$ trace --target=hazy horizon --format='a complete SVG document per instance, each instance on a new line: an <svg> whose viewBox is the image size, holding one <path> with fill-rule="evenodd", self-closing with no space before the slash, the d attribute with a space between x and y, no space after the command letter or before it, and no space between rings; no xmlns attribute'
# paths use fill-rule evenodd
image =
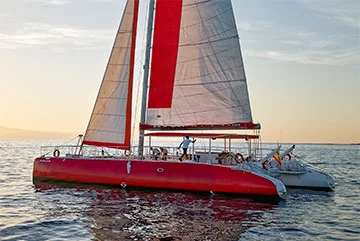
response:
<svg viewBox="0 0 360 241"><path fill-rule="evenodd" d="M0 140L10 140L14 139L18 140L25 139L56 139L67 140L76 138L79 135L84 133L67 132L63 132L54 130L47 131L33 130L25 130L16 128L12 128L0 126ZM271 144L275 143L282 144L319 144L350 145L354 144L359 146L360 142L342 143L320 142L288 142L268 141L262 141L263 143L267 143ZM165 141L170 138L158 138L159 141ZM177 138L172 138L172 141L177 141Z"/></svg>
<svg viewBox="0 0 360 241"><path fill-rule="evenodd" d="M31 130L27 130L16 128L12 128L1 126L0 127L0 139L68 139L73 138L77 136L77 134L69 132L53 131L47 131Z"/></svg>
<svg viewBox="0 0 360 241"><path fill-rule="evenodd" d="M310 143L360 143L360 2L356 0L294 0L290 1L266 0L232 0L238 27L247 80L253 119L262 125L261 133L263 142ZM86 129L126 1L105 0L2 0L0 4L0 63L2 67L0 78L0 126L45 132L83 133ZM140 17L138 27L134 95L134 103L138 103L137 92L142 75L145 18L148 0L142 0L140 4ZM134 126L138 126L139 110L134 108ZM132 136L137 139L137 130Z"/></svg>

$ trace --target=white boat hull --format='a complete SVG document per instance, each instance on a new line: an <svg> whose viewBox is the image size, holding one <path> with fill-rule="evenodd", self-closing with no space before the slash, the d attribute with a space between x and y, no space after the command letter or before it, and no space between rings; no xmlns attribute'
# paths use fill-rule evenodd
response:
<svg viewBox="0 0 360 241"><path fill-rule="evenodd" d="M315 189L332 190L335 188L335 184L334 180L331 176L327 174L317 170L307 165L305 168L306 171L302 172L280 171L276 177L278 179L283 182L286 187L303 188Z"/></svg>
<svg viewBox="0 0 360 241"><path fill-rule="evenodd" d="M329 190L333 190L335 187L335 182L333 177L323 171L316 168L310 165L304 165L301 161L297 160L283 160L281 167L277 166L273 167L269 167L267 169L271 176L275 177L284 183L285 187L304 188L312 189Z"/></svg>

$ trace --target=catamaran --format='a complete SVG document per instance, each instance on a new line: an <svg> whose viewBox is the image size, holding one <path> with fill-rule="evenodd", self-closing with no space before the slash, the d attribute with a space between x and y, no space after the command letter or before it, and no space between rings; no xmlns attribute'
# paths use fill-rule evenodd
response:
<svg viewBox="0 0 360 241"><path fill-rule="evenodd" d="M135 147L131 145L132 131L132 97L139 0L127 0L122 18L94 107L84 137L79 140L79 144L73 152L62 153L58 148L50 155L43 155L35 159L33 170L34 183L38 180L54 180L127 186L239 194L285 197L286 189L282 182L262 172L258 172L220 163L181 162L177 159L153 160L148 155L148 147L144 146L144 137L154 131L169 133L176 131L237 130L257 130L261 126L253 122L247 85L237 29L231 0L213 0L209 1L199 0L150 0L149 4L140 124L139 145ZM99 146L102 150L100 155L86 154L86 147ZM105 154L105 149L124 150L123 154L115 155Z"/></svg>

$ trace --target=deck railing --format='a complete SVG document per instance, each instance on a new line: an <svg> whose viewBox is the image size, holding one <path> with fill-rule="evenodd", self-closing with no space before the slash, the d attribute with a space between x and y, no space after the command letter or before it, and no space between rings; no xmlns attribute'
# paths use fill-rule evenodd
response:
<svg viewBox="0 0 360 241"><path fill-rule="evenodd" d="M167 150L168 152L167 156L161 155L163 154L156 155L150 150L150 146L144 146L144 156L140 158L138 155L138 147L136 146L131 147L131 149L126 151L114 148L104 147L89 146L69 145L63 145L59 146L41 146L40 156L50 157L54 156L67 157L79 157L102 158L132 159L174 160L178 161L182 154L183 150L176 147L165 146L161 146L163 148ZM216 158L218 153L220 153L224 150L220 147L213 146L210 153L208 149L197 146L193 152L193 147L190 147L187 152L187 155L182 158L185 161L199 161L203 163L211 163L215 164L219 162ZM247 150L243 148L232 148L232 153L243 153L243 157L247 157ZM160 152L160 146L156 146L152 146L154 149L158 149ZM255 159L257 160L262 159L256 155Z"/></svg>

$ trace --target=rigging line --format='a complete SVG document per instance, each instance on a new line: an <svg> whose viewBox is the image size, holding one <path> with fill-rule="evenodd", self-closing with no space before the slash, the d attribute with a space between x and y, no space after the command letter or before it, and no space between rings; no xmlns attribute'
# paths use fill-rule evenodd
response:
<svg viewBox="0 0 360 241"><path fill-rule="evenodd" d="M196 111L187 112L183 112L181 113L182 115L193 114L195 115L201 113L206 113L217 112L223 110L228 110L229 108L229 106L224 106L226 107L216 108L212 108L210 111L209 109L201 111L196 110ZM243 106L241 105L236 105L234 106L235 105L231 106L230 105L231 109L238 109L236 108ZM240 120L239 122L241 122ZM213 121L213 118L212 119ZM247 123L247 120L246 121Z"/></svg>
<svg viewBox="0 0 360 241"><path fill-rule="evenodd" d="M220 51L216 53L212 53L204 56L202 57L192 59L183 61L178 61L177 64L180 64L187 63L199 60L206 59L215 55L225 53L231 50L237 49L237 47L233 47L235 48L231 48Z"/></svg>
<svg viewBox="0 0 360 241"><path fill-rule="evenodd" d="M175 80L178 82L187 81L194 79L203 79L201 78L209 76L214 75L222 72L217 71L215 72L208 73L201 75L192 77L184 79L179 79ZM244 65L240 64L242 65L233 66L230 68L225 69L225 71L227 71L238 68L240 68Z"/></svg>
<svg viewBox="0 0 360 241"><path fill-rule="evenodd" d="M77 136L66 142L60 145L55 145L55 148L62 147L66 147L67 144L73 141L78 138L79 138L79 135L77 135ZM52 152L52 150L48 152L44 154L43 155L45 156ZM53 146L46 146L46 148L51 147L53 148Z"/></svg>
<svg viewBox="0 0 360 241"><path fill-rule="evenodd" d="M184 4L183 7L194 6L193 8L197 6L195 5L199 5L210 2L211 1L213 0L205 0L201 2L190 3L188 4Z"/></svg>
<svg viewBox="0 0 360 241"><path fill-rule="evenodd" d="M109 83L125 83L128 81L119 80L121 81L117 80L108 80L104 79L104 82Z"/></svg>
<svg viewBox="0 0 360 241"><path fill-rule="evenodd" d="M234 24L230 25L230 27L225 30L218 33L214 35L210 36L211 37L215 37L219 35L224 34L232 30L235 30L236 32L237 28L235 21ZM203 23L201 22L198 23L186 26L182 26L182 30L185 32L190 30L187 28L191 28L201 24ZM212 17L213 18L217 17L230 10L232 9L228 9L228 10L223 12L223 13L218 14ZM198 40L198 41L202 41L207 39L200 39L202 40Z"/></svg>
<svg viewBox="0 0 360 241"><path fill-rule="evenodd" d="M130 49L130 47L122 46L118 46L114 47L114 49Z"/></svg>
<svg viewBox="0 0 360 241"><path fill-rule="evenodd" d="M193 27L199 25L203 25L204 27L204 23L206 23L213 19L225 14L227 12L232 10L232 8L227 8L229 9L225 9L224 11L217 14L208 18L209 19L201 20L201 22L195 23L187 26L183 26L181 29L181 31L184 31L185 29ZM193 7L199 9L199 6L197 5ZM200 11L198 11L199 13L200 16Z"/></svg>
<svg viewBox="0 0 360 241"><path fill-rule="evenodd" d="M200 83L196 83L182 84L177 84L173 86L176 86L184 87L187 86L191 86L206 85L217 84L222 83L220 84L225 83L229 83L241 81L245 81L245 79L238 79L234 80L230 80L222 81L223 80L211 82L205 83L204 82Z"/></svg>
<svg viewBox="0 0 360 241"><path fill-rule="evenodd" d="M113 96L116 90L117 91L119 89L120 85L124 84L124 85L128 87L128 81L124 81L122 82L118 82L118 83L111 93L110 96ZM106 102L105 100L105 104L104 102L99 108L104 109L108 104L110 100L109 98ZM97 100L103 98L102 97L98 96ZM95 102L98 103L97 101Z"/></svg>
<svg viewBox="0 0 360 241"><path fill-rule="evenodd" d="M128 66L131 64L111 64L113 63L109 64L109 66Z"/></svg>
<svg viewBox="0 0 360 241"><path fill-rule="evenodd" d="M227 29L223 31L219 32L218 33L213 35L208 38L206 38L198 40L199 41L204 41L209 39L210 38L214 38L221 35L226 34L229 32L233 31L235 30L236 32L236 25L231 25L230 28ZM189 31L188 29L187 31Z"/></svg>
<svg viewBox="0 0 360 241"><path fill-rule="evenodd" d="M184 121L184 117L186 121L187 118L186 118L182 115L181 110L184 108L177 108L177 106L176 105L172 105L174 106L173 108L175 113L175 117L176 116L180 119L180 123L187 123ZM178 92L179 91L181 92L183 96L185 96L183 88L179 88ZM186 101L188 102L188 106L191 106L190 103L186 97ZM170 118L171 116L171 111L170 113Z"/></svg>
<svg viewBox="0 0 360 241"><path fill-rule="evenodd" d="M133 31L131 30L121 30L117 32L117 35L124 34L129 34Z"/></svg>
<svg viewBox="0 0 360 241"><path fill-rule="evenodd" d="M98 113L93 113L94 116L108 116L121 117L125 118L126 116L125 115L113 114Z"/></svg>
<svg viewBox="0 0 360 241"><path fill-rule="evenodd" d="M69 143L73 141L78 138L79 138L79 135L76 136L70 140L58 146L64 146Z"/></svg>
<svg viewBox="0 0 360 241"><path fill-rule="evenodd" d="M206 92L192 93L190 97L184 94L184 92L182 96L177 97L177 99L191 98L194 99L191 97L200 96L213 95L215 93L219 93L218 95L222 96L224 94L221 94L222 92L227 91L230 89L234 89L239 86L226 86L226 87L214 89L214 90L210 92ZM243 106L250 106L250 103L248 102ZM243 101L239 101L239 99L236 99L238 103ZM239 94L241 98L244 95L240 95L240 92ZM183 88L180 88L178 89L183 90ZM227 104L225 103L227 102L223 101L224 104ZM231 106L231 104L228 104L228 106ZM245 111L243 112L247 113L249 112Z"/></svg>
<svg viewBox="0 0 360 241"><path fill-rule="evenodd" d="M231 88L234 88L232 87L229 87L225 88L219 89L212 91L212 93L207 92L207 93L202 92L196 93L194 93L190 96L193 97L199 96L214 95L212 94L216 92L220 93L228 90ZM176 98L181 100L183 98L190 98L187 96L181 96Z"/></svg>
<svg viewBox="0 0 360 241"><path fill-rule="evenodd" d="M109 96L110 97L99 97L99 99L114 100L125 100L126 102L126 98L122 98Z"/></svg>
<svg viewBox="0 0 360 241"><path fill-rule="evenodd" d="M108 133L120 134L124 134L124 132L115 131L111 130L112 131L106 130L96 128L94 129L89 129L89 131L99 132Z"/></svg>
<svg viewBox="0 0 360 241"><path fill-rule="evenodd" d="M236 36L232 36L225 38L215 40L211 40L211 42L208 37L208 41L195 43L189 44L181 44L177 46L180 47L189 47L208 44L212 45L210 44L214 43L224 41L235 38L238 39L239 39L239 35L234 35ZM216 55L215 53L214 55Z"/></svg>
<svg viewBox="0 0 360 241"><path fill-rule="evenodd" d="M227 90L232 89L232 87L227 87L229 88L226 88L215 90L211 93L196 93L191 95L191 97L201 96L212 95L214 94L212 93L219 93L219 95L221 95L220 93ZM243 114L250 116L251 112L246 111L247 108L245 108L246 106L250 108L250 104L249 102L245 104L239 104L235 106L236 108L238 107L242 107L244 110ZM223 101L223 104L227 106L229 108L234 108L234 106L232 104L226 103L229 101ZM180 96L182 97L177 97L178 100L185 99L187 100L190 99L188 96ZM240 101L237 103L241 103L241 101Z"/></svg>

